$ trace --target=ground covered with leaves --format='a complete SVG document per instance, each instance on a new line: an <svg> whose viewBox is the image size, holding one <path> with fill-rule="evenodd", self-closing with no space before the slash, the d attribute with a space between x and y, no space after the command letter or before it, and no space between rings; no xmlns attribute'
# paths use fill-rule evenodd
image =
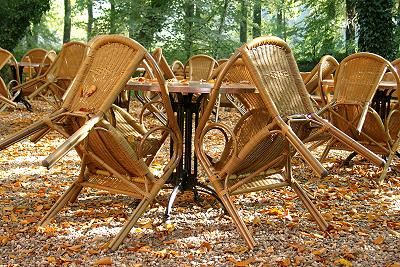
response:
<svg viewBox="0 0 400 267"><path fill-rule="evenodd" d="M294 159L294 175L314 197L315 204L333 228L327 233L321 232L292 190L288 188L273 191L253 193L236 197L235 202L240 211L242 217L253 234L257 245L252 251L248 250L229 217L218 208L194 202L190 192L180 195L173 210L173 225L167 227L163 221L166 204L171 190L164 189L115 253L107 250L108 241L117 233L134 207L135 201L127 197L94 190L85 190L76 202L65 207L48 226L38 228L37 224L47 211L78 175L80 159L74 151L70 153L49 170L41 166L41 161L64 140L60 135L53 133L35 144L25 140L0 152L0 265L8 266L65 265L69 266L94 265L135 266L391 266L400 266L400 180L398 172L390 171L382 187L372 183L379 175L380 169L358 157L354 158L354 166L350 168L340 167L341 162L348 154L341 152L332 152L324 164L330 175L322 180L317 180L308 167L298 158ZM50 111L45 104L36 102L34 114L21 109L13 111L9 110L0 113L0 139L28 125ZM221 113L221 120L231 121L232 113L226 111ZM393 166L398 166L400 162L396 158ZM200 168L200 177L205 177Z"/></svg>

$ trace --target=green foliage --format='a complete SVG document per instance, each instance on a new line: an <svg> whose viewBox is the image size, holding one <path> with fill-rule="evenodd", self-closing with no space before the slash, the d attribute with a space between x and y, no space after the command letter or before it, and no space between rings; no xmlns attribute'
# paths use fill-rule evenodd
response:
<svg viewBox="0 0 400 267"><path fill-rule="evenodd" d="M373 1L365 0L356 0L356 9L358 14L359 34L358 46L360 50L378 54L390 60L394 59L396 52L396 47L394 35L394 30L395 26L393 20L393 16L392 12L394 5L394 0L377 0Z"/></svg>
<svg viewBox="0 0 400 267"><path fill-rule="evenodd" d="M336 56L345 52L345 46L343 38L343 29L341 25L345 19L344 4L342 0L307 0L303 8L310 10L305 19L299 23L299 33L294 39L293 46L298 59L301 60L318 61L323 55L328 54Z"/></svg>
<svg viewBox="0 0 400 267"><path fill-rule="evenodd" d="M20 0L16 1L2 1L2 4L0 6L0 24L2 28L0 32L0 46L8 50L12 51L18 43L25 35L30 29L30 25L38 24L43 14L50 9L50 0Z"/></svg>

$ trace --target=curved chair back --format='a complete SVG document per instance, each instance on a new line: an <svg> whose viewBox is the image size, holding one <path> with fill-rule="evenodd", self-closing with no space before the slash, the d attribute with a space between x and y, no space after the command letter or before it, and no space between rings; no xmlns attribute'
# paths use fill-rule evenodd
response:
<svg viewBox="0 0 400 267"><path fill-rule="evenodd" d="M184 66L182 62L178 60L177 60L173 62L171 68L175 76L178 80L184 79L185 77L185 75Z"/></svg>
<svg viewBox="0 0 400 267"><path fill-rule="evenodd" d="M211 57L206 55L196 55L189 58L185 66L185 71L188 75L189 80L192 81L208 80L211 78L213 70L214 70L218 65L217 61ZM188 72L186 69L189 68Z"/></svg>

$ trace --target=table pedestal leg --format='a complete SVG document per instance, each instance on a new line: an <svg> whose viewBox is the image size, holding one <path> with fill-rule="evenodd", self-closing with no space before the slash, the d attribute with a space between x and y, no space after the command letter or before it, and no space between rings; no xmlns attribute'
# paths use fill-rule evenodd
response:
<svg viewBox="0 0 400 267"><path fill-rule="evenodd" d="M171 97L172 106L177 115L177 120L184 139L184 147L182 159L178 165L175 172L172 176L169 182L173 184L173 190L169 198L168 204L166 209L165 218L166 223L170 223L170 214L174 203L178 194L185 191L192 191L194 195L194 200L201 205L202 200L199 193L205 193L216 199L221 205L223 208L223 205L215 191L210 187L201 183L197 178L197 159L193 152L192 145L193 127L192 129L193 117L194 117L195 128L197 127L199 116L199 111L202 94L197 98L195 103L192 100L193 94L182 95L180 93L175 99Z"/></svg>

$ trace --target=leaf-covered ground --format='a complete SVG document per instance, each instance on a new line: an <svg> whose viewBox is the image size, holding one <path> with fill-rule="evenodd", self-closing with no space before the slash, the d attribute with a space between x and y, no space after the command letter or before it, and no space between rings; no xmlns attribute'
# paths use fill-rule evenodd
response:
<svg viewBox="0 0 400 267"><path fill-rule="evenodd" d="M379 175L380 170L361 158L355 157L353 168L343 168L339 165L348 153L332 152L324 165L331 175L322 180L316 180L311 171L301 160L294 158L294 175L306 189L314 195L316 205L333 227L329 233L321 232L292 190L288 188L239 196L235 200L246 223L254 235L257 245L254 250L249 251L229 218L220 209L195 203L190 192L180 195L173 210L173 226L167 226L162 222L170 190L163 190L117 252L111 252L106 249L107 243L119 230L134 206L135 201L127 197L94 190L85 190L77 202L63 209L47 227L38 227L37 223L46 212L78 175L80 159L75 152L71 152L52 168L48 170L41 166L41 161L63 141L60 135L52 133L36 144L25 140L0 152L0 265L9 266L60 265L73 266L90 265L137 266L389 266L400 266L400 175L391 170L383 186L378 187L371 181ZM50 109L43 103L35 102L35 113L30 113L22 109L0 112L0 139L22 128L46 114ZM232 112L221 112L222 121L234 121ZM398 166L400 162L396 158L393 166ZM221 140L214 138L216 146ZM205 178L201 169L199 175Z"/></svg>

